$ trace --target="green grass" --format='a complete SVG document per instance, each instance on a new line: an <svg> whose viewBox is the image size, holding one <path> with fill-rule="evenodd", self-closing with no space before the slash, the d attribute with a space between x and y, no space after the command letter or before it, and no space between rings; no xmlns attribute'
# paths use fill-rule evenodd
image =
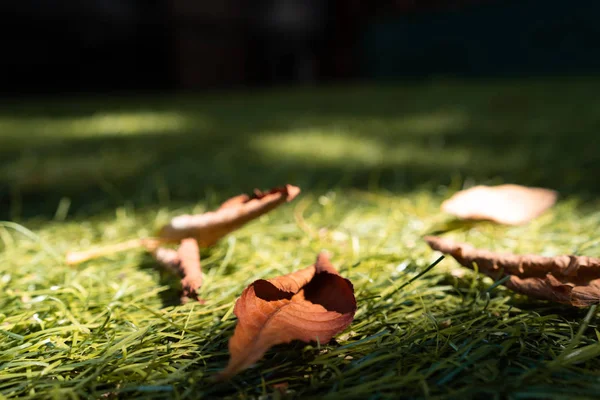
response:
<svg viewBox="0 0 600 400"><path fill-rule="evenodd" d="M14 222L0 224L0 394L7 398L282 398L275 384L287 383L287 397L356 398L591 398L600 392L600 337L596 309L580 310L521 297L447 258L426 274L397 291L439 257L420 238L434 231L482 247L505 251L600 256L600 195L598 130L600 126L600 79L564 81L436 82L408 85L341 87L248 94L23 102L4 104L0 113L0 218ZM312 264L319 250L329 250L334 264L354 285L359 307L353 324L330 343L278 345L263 360L228 383L213 384L208 379L228 363L227 343L236 322L232 310L236 297L253 280L281 275ZM64 252L150 235L173 215L211 209L231 195L285 183L297 184L304 189L299 199L251 223L201 254L206 281L199 294L207 303L178 305L177 281L158 269L148 256L134 251L98 259L73 268L63 263ZM504 182L546 186L562 192L558 206L527 226L506 227L485 223L459 223L438 212L441 201L465 185Z"/></svg>

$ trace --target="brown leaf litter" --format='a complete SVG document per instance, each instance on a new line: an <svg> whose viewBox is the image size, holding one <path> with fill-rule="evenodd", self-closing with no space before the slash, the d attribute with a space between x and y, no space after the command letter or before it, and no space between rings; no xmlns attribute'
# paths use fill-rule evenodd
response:
<svg viewBox="0 0 600 400"><path fill-rule="evenodd" d="M555 204L559 193L549 189L528 187L512 184L505 184L497 186L488 186L480 185L456 193L442 203L441 210L446 213L451 214L461 219L474 220L489 220L500 224L513 225L519 225L524 224L538 217Z"/></svg>
<svg viewBox="0 0 600 400"><path fill-rule="evenodd" d="M273 189L267 192L255 190L252 197L244 194L232 198L223 203L216 211L195 215L182 215L174 218L159 231L159 238L164 241L177 242L185 238L196 238L200 247L209 247L213 245L229 233L238 229L250 221L263 215L284 203L292 201L300 192L299 188L289 184L282 187Z"/></svg>
<svg viewBox="0 0 600 400"><path fill-rule="evenodd" d="M181 283L183 291L182 300L190 298L197 299L196 291L202 285L202 275L200 262L199 249L212 246L225 236L257 218L285 203L293 200L301 192L298 187L288 184L282 187L275 188L265 192L255 189L252 196L244 194L233 197L223 203L217 210L195 215L183 215L175 217L166 225L161 228L157 237L136 239L115 245L99 249L94 249L83 252L69 252L66 256L66 264L76 264L105 255L142 247L151 253L161 266L178 274L182 277ZM180 244L177 250L165 247L163 245L175 243Z"/></svg>
<svg viewBox="0 0 600 400"><path fill-rule="evenodd" d="M200 260L199 249L197 241L193 238L186 238L181 241L181 244L177 250L161 247L154 249L152 253L155 259L166 269L181 277L182 293L181 300L184 303L191 299L197 300L203 303L202 299L198 299L197 291L201 286L203 282L203 278Z"/></svg>
<svg viewBox="0 0 600 400"><path fill-rule="evenodd" d="M245 289L235 304L234 313L238 319L234 333L229 342L230 359L227 367L217 375L217 379L224 380L229 378L252 365L261 358L271 346L295 341L327 343L334 336L348 327L353 320L357 306L352 283L348 279L342 278L331 264L327 256L321 252L314 265L290 274L266 280L257 280Z"/></svg>
<svg viewBox="0 0 600 400"><path fill-rule="evenodd" d="M600 258L570 255L562 255L554 257L549 257L537 255L519 255L507 253L498 253L487 250L481 250L465 243L458 243L448 239L437 237L429 236L424 238L431 248L451 256L460 264L471 269L476 265L479 271L497 280L506 276L510 277L503 284L508 288L516 292L535 298L580 307L585 307L600 303Z"/></svg>

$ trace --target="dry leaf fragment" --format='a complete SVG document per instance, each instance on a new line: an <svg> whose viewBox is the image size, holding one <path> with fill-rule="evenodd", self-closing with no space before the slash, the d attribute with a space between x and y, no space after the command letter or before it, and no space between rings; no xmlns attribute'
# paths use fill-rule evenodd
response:
<svg viewBox="0 0 600 400"><path fill-rule="evenodd" d="M306 342L317 341L325 344L335 335L347 328L353 320L357 306L352 283L339 275L325 254L320 253L314 265L291 274L267 280L257 280L245 289L235 304L234 313L239 319L233 335L229 342L230 359L227 367L218 375L217 379L227 379L258 361L271 346L298 340Z"/></svg>
<svg viewBox="0 0 600 400"><path fill-rule="evenodd" d="M142 247L152 252L160 245L166 243L178 243L187 238L195 238L200 247L208 247L214 245L218 240L252 220L272 210L283 203L292 201L300 192L299 188L290 184L265 192L255 189L253 196L243 195L236 196L226 201L215 211L194 215L183 215L173 218L170 223L161 229L158 238L152 238L136 239L114 245L82 252L68 252L66 256L66 264L78 264L94 258Z"/></svg>
<svg viewBox="0 0 600 400"><path fill-rule="evenodd" d="M557 192L548 189L527 187L513 184L506 184L492 187L481 185L462 191L458 192L442 203L441 210L462 219L489 220L502 224L513 225L518 225L526 223L539 216L554 205L558 196Z"/></svg>
<svg viewBox="0 0 600 400"><path fill-rule="evenodd" d="M270 211L283 203L292 201L300 192L299 188L289 184L280 188L275 188L267 192L255 191L253 196L241 195L232 198L223 203L218 210L196 215L183 215L173 218L170 223L161 229L159 236L162 240L178 242L183 239L192 237L196 239L201 247L212 246L227 234L241 227L250 221Z"/></svg>
<svg viewBox="0 0 600 400"><path fill-rule="evenodd" d="M68 252L66 256L66 264L77 264L97 257L142 247L152 253L157 261L165 267L181 275L183 291L182 301L192 298L197 299L196 291L202 285L202 276L199 255L199 247L207 247L213 245L226 235L258 217L272 210L283 203L292 201L300 192L299 188L288 184L283 187L275 188L265 193L255 188L253 196L243 195L238 195L226 201L215 211L197 215L183 215L172 219L170 223L162 228L158 238L148 238L136 239L114 245L82 252ZM178 250L169 249L160 246L167 243L181 243Z"/></svg>
<svg viewBox="0 0 600 400"><path fill-rule="evenodd" d="M535 255L518 255L506 253L498 253L486 250L479 250L468 244L455 242L451 240L442 238L429 236L425 239L431 248L452 256L458 262L465 267L472 268L476 264L479 271L497 280L505 276L510 276L504 285L512 290L534 298L582 307L600 303L600 259L583 256L565 255L550 257Z"/></svg>
<svg viewBox="0 0 600 400"><path fill-rule="evenodd" d="M180 245L177 250L161 247L153 249L152 253L156 260L167 269L182 277L181 281L182 289L182 303L188 299L203 300L198 299L197 291L202 285L203 279L199 253L199 248L196 240L192 238L182 240Z"/></svg>

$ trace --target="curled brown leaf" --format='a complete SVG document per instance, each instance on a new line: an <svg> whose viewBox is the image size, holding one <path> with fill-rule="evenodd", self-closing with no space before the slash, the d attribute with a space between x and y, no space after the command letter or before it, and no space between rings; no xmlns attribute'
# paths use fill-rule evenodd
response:
<svg viewBox="0 0 600 400"><path fill-rule="evenodd" d="M218 374L217 380L227 379L258 361L271 346L297 340L308 342L326 343L335 335L347 328L353 320L357 306L352 283L339 275L325 254L320 253L314 265L291 274L266 280L257 280L245 289L235 304L234 313L238 319L234 333L229 342L230 359L227 368Z"/></svg>
<svg viewBox="0 0 600 400"><path fill-rule="evenodd" d="M424 238L431 248L453 257L457 262L466 267L473 268L475 264L479 271L497 280L509 276L503 285L514 291L534 298L582 307L600 303L600 259L584 256L564 255L553 257L548 257L536 255L519 255L507 253L498 253L487 250L481 250L465 243L458 243L451 240L432 236Z"/></svg>
<svg viewBox="0 0 600 400"><path fill-rule="evenodd" d="M203 279L199 253L199 248L196 240L192 238L182 239L180 246L177 250L161 247L152 250L152 254L157 261L168 270L180 276L181 276L182 294L182 302L186 302L188 299L203 300L198 299L197 291L202 285Z"/></svg>
<svg viewBox="0 0 600 400"><path fill-rule="evenodd" d="M493 187L481 185L458 192L442 203L441 210L462 219L483 220L488 220L507 225L520 225L526 223L539 216L555 204L558 195L557 192L548 189L527 187L513 184L506 184Z"/></svg>
<svg viewBox="0 0 600 400"><path fill-rule="evenodd" d="M110 246L79 252L67 252L66 257L66 264L78 264L102 256L142 247L152 251L162 244L169 243L178 243L187 238L195 238L200 247L208 247L213 245L226 235L239 228L254 219L274 209L283 203L292 201L300 192L300 188L288 184L283 187L275 188L265 193L255 188L254 194L250 196L244 194L233 197L226 201L215 211L194 215L182 215L174 218L165 226L161 228L158 238L150 238L136 239Z"/></svg>
<svg viewBox="0 0 600 400"><path fill-rule="evenodd" d="M195 215L183 215L173 218L170 223L163 227L159 234L160 239L167 241L177 242L185 238L195 238L201 247L208 247L213 245L229 233L241 227L250 221L272 210L283 203L292 201L300 192L299 187L288 185L265 192L255 190L253 196L241 195L232 198L223 203L216 211Z"/></svg>

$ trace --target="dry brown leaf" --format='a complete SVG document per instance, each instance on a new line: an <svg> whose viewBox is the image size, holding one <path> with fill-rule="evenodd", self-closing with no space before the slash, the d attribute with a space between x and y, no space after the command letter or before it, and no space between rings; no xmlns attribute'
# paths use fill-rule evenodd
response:
<svg viewBox="0 0 600 400"><path fill-rule="evenodd" d="M183 291L182 301L191 298L197 298L196 292L202 283L202 278L198 248L212 246L226 235L284 203L292 201L300 192L299 188L289 184L282 187L265 192L255 189L253 196L243 195L238 195L226 201L215 211L194 215L183 215L173 218L170 223L161 229L158 238L148 238L136 239L110 246L79 252L67 252L66 257L66 263L71 265L81 263L91 259L132 249L143 248L152 253L157 261L166 268L183 275L182 283ZM160 246L169 243L181 243L178 251Z"/></svg>
<svg viewBox="0 0 600 400"><path fill-rule="evenodd" d="M539 216L555 204L558 194L554 191L542 188L533 188L512 184L507 184L492 187L480 185L463 191L459 191L450 198L444 201L441 206L442 211L462 219L489 220L502 224L513 225L521 225Z"/></svg>
<svg viewBox="0 0 600 400"><path fill-rule="evenodd" d="M81 252L67 252L66 257L66 263L71 265L81 263L94 258L142 247L152 252L160 245L166 243L178 243L187 238L195 238L200 247L208 247L213 245L226 235L239 228L254 219L272 210L283 203L292 201L300 192L299 188L290 184L265 192L255 189L253 196L243 195L236 196L226 201L215 211L194 215L182 215L174 218L165 226L161 229L158 238L152 238L136 239L110 246Z"/></svg>
<svg viewBox="0 0 600 400"><path fill-rule="evenodd" d="M182 303L190 299L194 299L203 302L197 295L197 291L202 285L203 279L199 253L199 248L196 240L192 238L183 239L177 250L161 247L152 250L152 254L157 261L167 269L176 274L182 277L181 281L182 289Z"/></svg>
<svg viewBox="0 0 600 400"><path fill-rule="evenodd" d="M213 245L226 235L254 219L270 211L283 203L292 201L301 191L298 187L290 185L273 189L267 192L255 191L253 196L241 195L232 198L223 203L218 210L196 215L183 215L173 218L170 223L161 229L159 236L162 240L177 242L183 239L192 237L196 239L201 247L208 247Z"/></svg>
<svg viewBox="0 0 600 400"><path fill-rule="evenodd" d="M431 248L451 256L463 266L470 268L476 265L479 271L497 280L509 275L504 285L514 291L534 298L572 305L578 307L584 307L600 303L600 259L583 256L565 255L550 257L535 255L518 255L507 253L498 253L487 250L479 250L468 244L455 242L451 240L437 237L428 236L425 239Z"/></svg>
<svg viewBox="0 0 600 400"><path fill-rule="evenodd" d="M257 280L244 290L235 305L234 312L238 319L234 333L229 342L230 359L227 367L216 378L221 380L227 379L258 361L271 346L297 340L308 342L326 343L335 335L347 328L353 320L357 307L352 284L349 280L342 278L331 264L327 256L323 253L318 256L314 265L291 274L267 280Z"/></svg>

